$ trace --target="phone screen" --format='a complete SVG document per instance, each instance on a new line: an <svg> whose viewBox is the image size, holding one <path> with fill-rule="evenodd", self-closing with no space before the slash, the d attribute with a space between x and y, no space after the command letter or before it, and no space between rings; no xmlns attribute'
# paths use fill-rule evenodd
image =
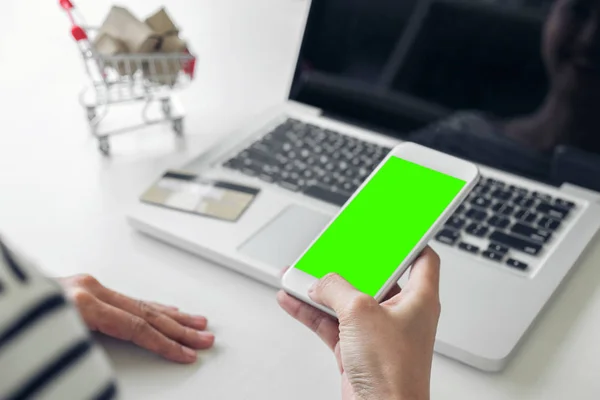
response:
<svg viewBox="0 0 600 400"><path fill-rule="evenodd" d="M338 273L363 293L375 296L403 262L467 183L454 177L396 157L391 157L387 161L306 252L296 264L296 268L319 279L330 273Z"/></svg>

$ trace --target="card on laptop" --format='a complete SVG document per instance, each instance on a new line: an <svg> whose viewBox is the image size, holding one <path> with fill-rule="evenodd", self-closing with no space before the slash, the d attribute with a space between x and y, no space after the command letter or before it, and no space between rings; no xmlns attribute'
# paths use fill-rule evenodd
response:
<svg viewBox="0 0 600 400"><path fill-rule="evenodd" d="M183 171L167 171L162 177L141 196L140 200L143 202L176 210L233 222L238 220L261 190L224 181L203 179L195 174Z"/></svg>

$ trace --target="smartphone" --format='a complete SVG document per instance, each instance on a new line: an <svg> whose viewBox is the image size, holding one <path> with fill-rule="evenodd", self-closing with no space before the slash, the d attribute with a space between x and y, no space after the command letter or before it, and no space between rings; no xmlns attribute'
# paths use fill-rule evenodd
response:
<svg viewBox="0 0 600 400"><path fill-rule="evenodd" d="M282 277L282 288L289 294L326 312L335 317L335 312L314 302L308 297L308 290L317 281L329 273L338 273L358 290L373 297L380 302L416 259L434 236L465 199L478 182L480 175L477 165L408 141L394 148L341 209L328 225Z"/></svg>

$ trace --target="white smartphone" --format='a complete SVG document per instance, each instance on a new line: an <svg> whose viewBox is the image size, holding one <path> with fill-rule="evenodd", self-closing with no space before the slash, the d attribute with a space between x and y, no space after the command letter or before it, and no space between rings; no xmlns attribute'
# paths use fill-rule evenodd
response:
<svg viewBox="0 0 600 400"><path fill-rule="evenodd" d="M289 294L326 312L335 317L335 312L314 302L308 297L308 290L319 279L330 273L338 273L360 291L372 296L380 302L416 259L434 236L465 199L479 181L479 170L475 164L413 143L406 142L395 147L347 202L329 224L282 277L282 288Z"/></svg>

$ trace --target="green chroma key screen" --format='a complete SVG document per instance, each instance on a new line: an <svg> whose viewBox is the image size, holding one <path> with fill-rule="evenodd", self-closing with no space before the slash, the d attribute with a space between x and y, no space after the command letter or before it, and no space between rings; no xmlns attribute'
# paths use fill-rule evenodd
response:
<svg viewBox="0 0 600 400"><path fill-rule="evenodd" d="M296 264L296 268L319 279L330 273L338 273L362 292L374 297L466 184L464 181L396 157L391 157L377 173Z"/></svg>

